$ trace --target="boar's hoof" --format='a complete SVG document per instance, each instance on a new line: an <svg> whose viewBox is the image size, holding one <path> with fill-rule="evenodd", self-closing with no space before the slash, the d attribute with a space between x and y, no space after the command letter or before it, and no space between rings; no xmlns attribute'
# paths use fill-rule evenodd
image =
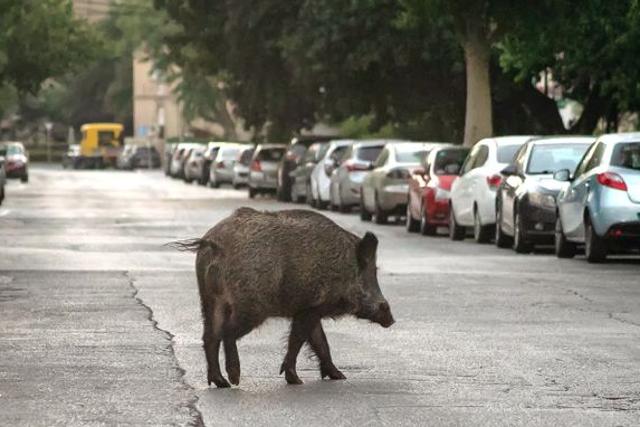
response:
<svg viewBox="0 0 640 427"><path fill-rule="evenodd" d="M220 374L216 375L210 372L209 371L208 378L208 383L209 387L213 382L218 388L230 388L231 386L227 380L221 375Z"/></svg>
<svg viewBox="0 0 640 427"><path fill-rule="evenodd" d="M228 377L230 382L235 385L239 385L240 377L240 368L238 367L227 367L227 371Z"/></svg>
<svg viewBox="0 0 640 427"><path fill-rule="evenodd" d="M331 380L342 380L346 379L346 378L343 373L339 370L333 365L329 366L321 366L320 370L321 374L321 378L323 379L328 376Z"/></svg>
<svg viewBox="0 0 640 427"><path fill-rule="evenodd" d="M284 363L283 363L280 370L280 375L284 372L287 383L291 385L298 385L303 384L302 380L298 377L296 370L293 368L286 367Z"/></svg>

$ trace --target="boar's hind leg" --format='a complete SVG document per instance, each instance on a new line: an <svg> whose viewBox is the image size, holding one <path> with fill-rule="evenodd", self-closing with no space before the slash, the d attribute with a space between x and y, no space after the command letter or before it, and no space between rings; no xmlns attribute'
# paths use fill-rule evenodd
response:
<svg viewBox="0 0 640 427"><path fill-rule="evenodd" d="M231 387L229 383L221 374L219 362L219 352L222 335L222 316L212 308L216 306L213 304L209 304L203 311L204 317L204 332L203 336L204 346L208 367L208 383L210 386L212 382L219 388L226 388Z"/></svg>
<svg viewBox="0 0 640 427"><path fill-rule="evenodd" d="M236 341L239 337L238 333L239 331L232 315L232 309L230 305L226 304L224 310L224 319L223 336L225 355L225 366L229 379L232 384L238 385L240 376L240 364Z"/></svg>
<svg viewBox="0 0 640 427"><path fill-rule="evenodd" d="M333 380L337 380L346 379L346 378L341 371L337 369L333 363L328 342L321 323L319 318L310 331L309 339L309 343L313 351L319 359L321 378L328 377Z"/></svg>
<svg viewBox="0 0 640 427"><path fill-rule="evenodd" d="M319 319L316 315L307 313L294 316L288 341L288 348L280 370L280 375L284 372L287 383L292 384L303 384L299 378L296 371L296 365L297 357L302 346L308 339L313 326Z"/></svg>

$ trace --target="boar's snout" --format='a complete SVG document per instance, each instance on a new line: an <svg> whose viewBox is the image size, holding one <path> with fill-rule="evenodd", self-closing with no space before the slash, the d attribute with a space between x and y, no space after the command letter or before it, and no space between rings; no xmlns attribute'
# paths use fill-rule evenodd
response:
<svg viewBox="0 0 640 427"><path fill-rule="evenodd" d="M386 301L379 304L378 308L371 320L381 325L382 327L387 328L394 324L395 321L391 312L389 304Z"/></svg>

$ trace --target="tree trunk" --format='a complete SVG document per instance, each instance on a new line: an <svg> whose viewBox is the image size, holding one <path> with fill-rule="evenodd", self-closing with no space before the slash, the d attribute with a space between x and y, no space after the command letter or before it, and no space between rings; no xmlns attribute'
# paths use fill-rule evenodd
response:
<svg viewBox="0 0 640 427"><path fill-rule="evenodd" d="M493 136L491 86L490 81L490 42L481 30L466 33L463 43L466 67L466 106L464 140L464 146L470 147L483 138Z"/></svg>

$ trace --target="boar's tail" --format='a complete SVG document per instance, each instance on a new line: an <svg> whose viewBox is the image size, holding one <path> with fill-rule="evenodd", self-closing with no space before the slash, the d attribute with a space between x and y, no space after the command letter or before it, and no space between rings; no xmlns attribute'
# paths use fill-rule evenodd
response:
<svg viewBox="0 0 640 427"><path fill-rule="evenodd" d="M221 249L216 243L212 241L199 238L189 239L176 241L167 243L166 246L185 252L197 252L202 249L206 248L210 248L216 253L221 253Z"/></svg>

